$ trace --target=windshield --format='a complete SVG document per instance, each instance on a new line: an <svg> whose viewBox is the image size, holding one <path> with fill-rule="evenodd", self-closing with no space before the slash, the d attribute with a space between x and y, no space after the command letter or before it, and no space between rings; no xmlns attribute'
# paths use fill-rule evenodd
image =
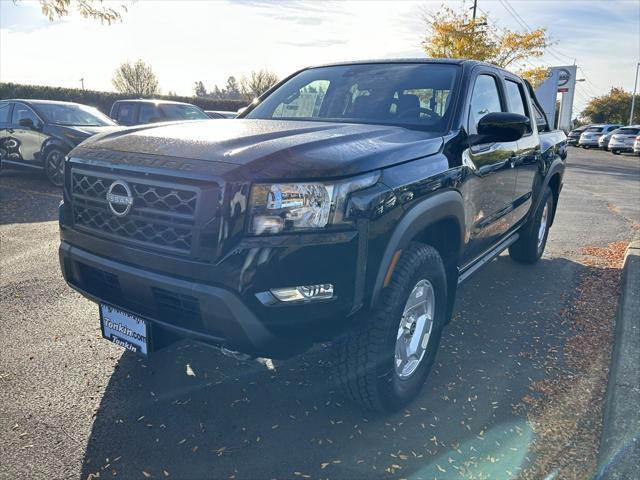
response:
<svg viewBox="0 0 640 480"><path fill-rule="evenodd" d="M210 118L204 111L197 107L192 105L174 104L161 104L159 107L165 116L167 120L189 120L208 119Z"/></svg>
<svg viewBox="0 0 640 480"><path fill-rule="evenodd" d="M362 64L314 68L303 71L284 83L247 114L245 118L264 119L278 119L356 123L370 123L418 127L431 131L441 131L447 127L451 108L452 92L460 68L453 65L425 64Z"/></svg>
<svg viewBox="0 0 640 480"><path fill-rule="evenodd" d="M60 125L81 126L111 126L116 125L111 119L93 107L83 105L67 104L38 104L34 106L37 111L47 122Z"/></svg>

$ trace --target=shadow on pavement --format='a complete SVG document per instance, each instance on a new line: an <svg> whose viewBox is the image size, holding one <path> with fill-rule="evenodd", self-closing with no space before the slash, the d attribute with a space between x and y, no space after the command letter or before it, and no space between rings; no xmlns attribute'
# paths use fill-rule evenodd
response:
<svg viewBox="0 0 640 480"><path fill-rule="evenodd" d="M319 346L305 355L279 364L274 372L255 362L236 362L204 346L180 342L146 360L124 352L106 388L87 444L81 479L100 472L100 478L142 478L148 474L155 478L248 478L369 478L459 478L464 471L482 478L504 478L505 472L517 472L528 460L532 432L525 419L515 413L523 396L530 393L530 382L544 377L546 351L560 347L568 329L559 322L560 311L570 305L575 286L586 266L561 258L544 259L534 266L521 266L501 255L460 288L455 317L446 329L434 369L420 397L405 410L386 417L363 411L341 399L334 390L332 372L334 352L331 346ZM196 375L187 375L187 364Z"/></svg>
<svg viewBox="0 0 640 480"><path fill-rule="evenodd" d="M50 184L42 172L38 170L25 169L9 169L3 165L0 175L0 225L19 223L31 223L58 220L58 206L62 197L62 190Z"/></svg>

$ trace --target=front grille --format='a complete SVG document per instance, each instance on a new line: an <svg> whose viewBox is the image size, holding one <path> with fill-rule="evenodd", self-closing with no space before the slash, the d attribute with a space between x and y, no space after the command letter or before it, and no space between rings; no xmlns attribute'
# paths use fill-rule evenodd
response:
<svg viewBox="0 0 640 480"><path fill-rule="evenodd" d="M97 208L92 208L85 204L75 206L75 224L110 235L172 249L186 251L190 250L192 239L192 231L191 226L187 224L180 226L173 224L164 224L124 217L117 217L107 211Z"/></svg>
<svg viewBox="0 0 640 480"><path fill-rule="evenodd" d="M74 169L71 173L71 193L73 200L73 216L75 226L107 237L156 249L178 253L188 254L193 251L195 226L199 188L193 185L177 185L167 182L136 178L124 178L131 192L133 199L130 210L124 216L117 216L111 210L106 197L112 182L124 179L115 175Z"/></svg>

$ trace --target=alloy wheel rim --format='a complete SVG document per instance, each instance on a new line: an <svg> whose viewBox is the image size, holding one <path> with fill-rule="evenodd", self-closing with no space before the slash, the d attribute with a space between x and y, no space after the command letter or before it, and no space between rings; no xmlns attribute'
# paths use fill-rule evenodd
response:
<svg viewBox="0 0 640 480"><path fill-rule="evenodd" d="M63 157L60 152L55 151L50 154L47 159L47 168L49 172L49 175L53 182L57 184L61 184L62 182L64 165L63 162Z"/></svg>
<svg viewBox="0 0 640 480"><path fill-rule="evenodd" d="M547 228L548 217L549 205L546 201L542 214L538 234L538 250L540 251L543 245Z"/></svg>
<svg viewBox="0 0 640 480"><path fill-rule="evenodd" d="M413 288L404 307L396 338L394 363L395 371L399 378L404 379L408 378L415 373L424 358L433 328L433 324L435 308L435 293L432 285L427 279L421 279Z"/></svg>

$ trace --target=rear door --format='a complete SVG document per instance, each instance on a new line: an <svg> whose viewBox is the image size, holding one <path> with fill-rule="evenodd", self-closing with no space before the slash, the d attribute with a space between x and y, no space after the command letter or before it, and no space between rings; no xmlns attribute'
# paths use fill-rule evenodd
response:
<svg viewBox="0 0 640 480"><path fill-rule="evenodd" d="M36 113L27 105L22 103L16 102L13 109L10 129L13 129L12 138L16 140L15 152L16 156L15 160L21 161L33 165L39 165L41 160L40 155L43 145L48 136L43 133L42 130L44 123ZM20 120L30 119L33 123L33 127L28 127L20 125Z"/></svg>
<svg viewBox="0 0 640 480"><path fill-rule="evenodd" d="M12 132L11 125L11 109L13 104L10 102L0 102L0 161L8 159L9 149L9 142L8 140Z"/></svg>
<svg viewBox="0 0 640 480"><path fill-rule="evenodd" d="M537 174L540 154L540 145L536 122L532 121L535 115L531 110L531 104L526 87L520 79L514 76L505 75L505 90L507 98L509 111L529 117L529 126L523 137L517 141L517 150L512 164L516 171L516 179L514 201L514 211L512 220L513 224L525 217L531 205L535 179Z"/></svg>
<svg viewBox="0 0 640 480"><path fill-rule="evenodd" d="M470 170L467 182L468 187L463 191L467 216L470 220L467 225L468 248L464 260L471 260L486 250L500 239L511 226L506 216L512 211L515 186L515 171L510 163L517 149L517 142L504 142L476 145L469 148L463 153L463 163ZM467 128L470 135L476 134L479 120L487 113L505 111L507 109L501 80L496 71L487 67L479 67L474 72L474 78L472 79Z"/></svg>

